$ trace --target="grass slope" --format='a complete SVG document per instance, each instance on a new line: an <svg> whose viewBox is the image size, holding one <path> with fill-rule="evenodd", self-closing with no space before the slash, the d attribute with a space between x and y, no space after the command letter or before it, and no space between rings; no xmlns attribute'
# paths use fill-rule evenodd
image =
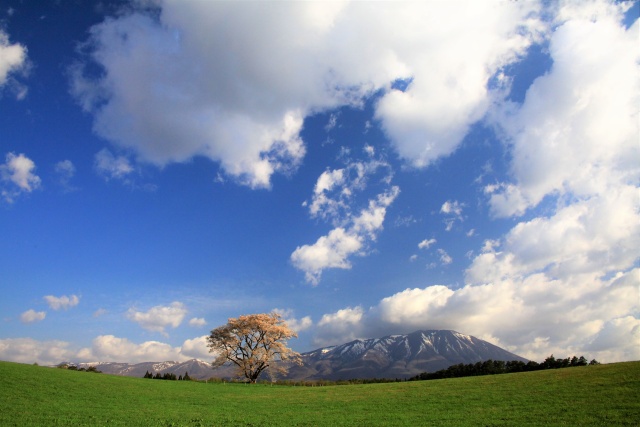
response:
<svg viewBox="0 0 640 427"><path fill-rule="evenodd" d="M78 372L5 362L0 362L0 426L107 425L112 426L316 426L387 425L391 426L466 425L572 425L637 425L640 418L640 362L632 362L525 373L429 381L345 386L299 387L163 381Z"/></svg>

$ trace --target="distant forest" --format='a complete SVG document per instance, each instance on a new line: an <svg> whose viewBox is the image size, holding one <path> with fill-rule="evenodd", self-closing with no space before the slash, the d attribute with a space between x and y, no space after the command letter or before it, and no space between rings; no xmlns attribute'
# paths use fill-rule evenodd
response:
<svg viewBox="0 0 640 427"><path fill-rule="evenodd" d="M445 369L433 372L424 372L408 379L408 381L427 380L464 377L534 371L592 365L599 365L598 361L594 359L588 362L584 356L561 359L556 359L552 354L541 363L530 361L526 363L521 361L499 361L489 360L472 364L461 364L453 365Z"/></svg>
<svg viewBox="0 0 640 427"><path fill-rule="evenodd" d="M169 380L190 381L191 379L188 374L186 371L184 376L181 375L177 376L173 373L165 373L163 374L157 373L154 375L148 371L146 371L145 376L144 374L143 378L154 379Z"/></svg>

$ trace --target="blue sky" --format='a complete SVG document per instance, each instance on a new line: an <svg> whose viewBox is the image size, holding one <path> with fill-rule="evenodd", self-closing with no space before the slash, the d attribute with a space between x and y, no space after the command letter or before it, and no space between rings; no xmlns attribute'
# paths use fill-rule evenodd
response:
<svg viewBox="0 0 640 427"><path fill-rule="evenodd" d="M204 342L209 331L237 315L278 310L300 336L289 343L296 351L419 329L453 329L480 337L530 359L577 354L607 362L640 359L640 191L638 3L596 1L556 3L518 2L329 3L164 1L30 2L1 0L0 7L0 281L0 359L51 364L63 361L142 361L211 359Z"/></svg>

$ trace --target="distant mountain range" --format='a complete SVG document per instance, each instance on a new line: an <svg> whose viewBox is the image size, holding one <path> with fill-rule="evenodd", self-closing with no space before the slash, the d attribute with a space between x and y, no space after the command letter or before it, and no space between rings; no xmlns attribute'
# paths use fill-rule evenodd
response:
<svg viewBox="0 0 640 427"><path fill-rule="evenodd" d="M147 371L153 374L159 373L161 374L168 373L172 373L178 376L188 373L191 378L198 379L208 379L217 375L212 369L211 364L197 359L192 359L184 362L169 361L161 362L145 362L134 364L114 362L86 363L81 363L77 364L78 368L87 368L90 366L94 366L103 373L116 375L138 377L143 377Z"/></svg>
<svg viewBox="0 0 640 427"><path fill-rule="evenodd" d="M467 364L490 360L500 360L507 361L516 360L526 362L527 360L481 339L449 330L425 330L403 335L392 335L377 339L355 340L341 345L322 348L302 354L304 366L292 366L287 376L279 379L300 380L341 380L357 378L407 378L423 372L433 372L457 364ZM215 377L222 378L230 378L234 375L231 366L223 366L214 371L209 363L195 359L184 362L150 362L134 364L108 362L95 364L78 364L79 367L95 366L104 373L119 375L142 377L148 371L152 373L183 375L188 372L190 377L200 379Z"/></svg>

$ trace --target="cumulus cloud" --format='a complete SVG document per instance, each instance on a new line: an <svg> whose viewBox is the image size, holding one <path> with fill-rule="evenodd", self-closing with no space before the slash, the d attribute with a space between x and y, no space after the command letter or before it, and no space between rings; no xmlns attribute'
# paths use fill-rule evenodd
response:
<svg viewBox="0 0 640 427"><path fill-rule="evenodd" d="M351 269L351 263L349 258L354 255L365 255L369 244L375 241L384 221L387 209L399 194L399 187L391 185L393 172L389 164L381 158L374 158L372 152L365 149L366 160L360 161L352 159L349 149L345 151L344 159L345 167L338 169L328 169L319 176L313 191L312 199L308 207L311 218L320 218L332 224L334 228L326 235L319 238L314 244L298 246L291 256L291 261L295 267L305 272L306 281L314 285L318 284L323 270L329 268ZM360 196L367 190L371 192L370 186L374 186L381 191L375 199L370 199L364 207Z"/></svg>
<svg viewBox="0 0 640 427"><path fill-rule="evenodd" d="M79 304L79 298L75 295L68 296L62 295L64 296L57 297L50 295L43 297L51 309L58 310L62 309L66 310Z"/></svg>
<svg viewBox="0 0 640 427"><path fill-rule="evenodd" d="M29 309L21 314L20 319L22 323L32 323L42 321L46 316L46 312L42 311L41 312L37 312L33 309Z"/></svg>
<svg viewBox="0 0 640 427"><path fill-rule="evenodd" d="M364 315L364 309L358 306L356 307L347 307L336 312L323 315L319 322L314 342L317 346L327 346L339 344L363 337L361 334L363 328L361 323Z"/></svg>
<svg viewBox="0 0 640 427"><path fill-rule="evenodd" d="M15 153L7 153L5 157L5 163L0 165L0 193L5 200L9 203L13 203L16 197L24 193L29 193L40 187L41 181L40 177L35 174L36 167L34 162L23 154L15 155Z"/></svg>
<svg viewBox="0 0 640 427"><path fill-rule="evenodd" d="M280 309L276 308L273 311L281 316L290 328L296 332L301 332L310 328L313 324L312 320L310 316L306 316L299 319L294 316L294 311L290 309Z"/></svg>
<svg viewBox="0 0 640 427"><path fill-rule="evenodd" d="M173 361L184 361L194 358L207 360L211 358L206 345L206 336L185 340L181 346L174 346L158 341L148 341L137 344L126 338L122 338L111 335L100 335L93 340L90 346L82 348L75 347L68 342L56 340L41 341L30 338L20 338L0 339L0 359L21 363L37 363L43 365L56 365L64 361L93 363L100 362L124 362L131 363Z"/></svg>
<svg viewBox="0 0 640 427"><path fill-rule="evenodd" d="M437 159L453 152L467 132L470 125L482 118L490 106L492 97L500 97L500 88L489 89L488 81L506 66L516 60L538 36L542 28L536 17L538 5L532 2L504 7L505 3L489 3L455 2L426 2L423 10L413 11L397 9L378 32L382 38L387 30L398 35L390 43L396 43L393 50L408 68L409 85L404 89L395 89L386 93L377 106L376 115L401 156L416 166L425 166Z"/></svg>
<svg viewBox="0 0 640 427"><path fill-rule="evenodd" d="M291 256L291 261L295 267L305 272L306 281L314 285L318 284L323 270L328 268L351 269L349 258L353 255L363 254L368 243L377 239L377 233L381 230L388 206L392 203L399 193L399 188L394 186L387 192L381 194L375 199L369 201L369 206L361 211L358 216L350 219L350 223L347 228L339 227L333 229L325 236L320 237L313 245L298 246Z"/></svg>
<svg viewBox="0 0 640 427"><path fill-rule="evenodd" d="M452 263L453 261L452 257L443 249L439 248L437 251L440 257L440 260L443 265L447 265Z"/></svg>
<svg viewBox="0 0 640 427"><path fill-rule="evenodd" d="M462 222L464 219L462 215L464 204L457 201L458 200L450 201L448 200L441 206L440 213L444 214L446 217L444 221L446 226L446 231L450 231L453 227L456 221Z"/></svg>
<svg viewBox="0 0 640 427"><path fill-rule="evenodd" d="M422 241L418 244L418 248L421 249L427 249L432 245L436 243L438 241L434 238L430 239L426 239Z"/></svg>
<svg viewBox="0 0 640 427"><path fill-rule="evenodd" d="M142 362L181 361L189 359L181 354L180 347L173 347L168 344L156 341L147 341L140 344L136 344L125 338L121 338L111 335L101 335L94 339L90 348L83 348L76 353L74 358L85 361L106 361L119 362L138 363Z"/></svg>
<svg viewBox="0 0 640 427"><path fill-rule="evenodd" d="M128 176L134 172L134 168L128 158L122 155L116 156L109 150L105 148L98 152L95 156L94 168L96 172L106 180L114 179L128 182Z"/></svg>
<svg viewBox="0 0 640 427"><path fill-rule="evenodd" d="M189 320L189 325L193 327L202 327L206 325L206 320L203 318L193 318Z"/></svg>
<svg viewBox="0 0 640 427"><path fill-rule="evenodd" d="M23 99L26 95L27 89L13 78L14 74L26 73L28 64L27 59L27 48L19 43L10 43L8 34L0 28L0 90L4 87L8 85L14 89L17 99Z"/></svg>
<svg viewBox="0 0 640 427"><path fill-rule="evenodd" d="M94 115L94 131L116 145L133 150L139 160L161 165L203 155L219 163L227 174L252 187L269 187L272 174L296 170L306 151L299 134L306 116L346 105L361 105L364 99L379 90L384 90L376 106L376 116L402 158L419 167L455 150L471 124L482 118L496 93L487 83L496 72L517 60L536 37L539 28L536 3L518 2L479 4L475 2L369 3L347 1L326 3L298 2L247 4L240 2L182 2L158 1L158 15L135 11L108 19L91 28L91 36L83 48L86 58L72 69L71 89L80 104ZM95 62L104 72L97 79L84 71L85 62ZM411 82L402 91L392 87L398 78Z"/></svg>
<svg viewBox="0 0 640 427"><path fill-rule="evenodd" d="M31 338L10 338L8 339L0 339L0 359L20 363L37 363L43 365L54 365L64 361L68 361L73 359L75 354L73 350L69 348L69 343L56 340L39 341Z"/></svg>
<svg viewBox="0 0 640 427"><path fill-rule="evenodd" d="M351 269L351 264L348 260L348 257L362 249L363 243L360 236L348 232L342 228L337 228L330 231L328 235L320 237L313 245L298 246L291 256L291 261L295 267L305 272L306 280L314 285L318 284L323 270L329 268Z"/></svg>
<svg viewBox="0 0 640 427"><path fill-rule="evenodd" d="M133 308L129 309L126 316L131 320L139 324L141 327L150 331L159 332L166 336L165 328L170 327L175 328L179 326L182 322L187 313L187 310L183 303L175 301L168 306L155 306L144 312L138 311Z"/></svg>
<svg viewBox="0 0 640 427"><path fill-rule="evenodd" d="M212 359L214 355L209 352L208 341L207 342L208 335L204 335L193 339L189 339L185 340L181 347L181 355L189 359L195 358L203 360Z"/></svg>
<svg viewBox="0 0 640 427"><path fill-rule="evenodd" d="M456 200L452 201L446 201L441 207L440 212L446 214L453 214L456 216L461 216L464 204L462 204Z"/></svg>
<svg viewBox="0 0 640 427"><path fill-rule="evenodd" d="M638 143L638 106L640 102L640 83L637 77L640 57L637 47L638 21L626 30L621 23L623 4L615 6L600 2L602 8L585 7L595 14L584 18L584 9L572 4L562 8L559 14L566 19L551 35L549 49L553 64L550 71L533 82L522 105L508 105L496 119L513 157L510 170L513 181L486 186L485 190L490 196L490 204L493 214L500 217L518 215L537 205L549 194L560 199L560 203L567 203L572 198L587 198L604 194L618 186L637 185L640 174L640 147Z"/></svg>
<svg viewBox="0 0 640 427"><path fill-rule="evenodd" d="M352 215L357 194L365 191L369 182L377 176L381 182L387 186L391 182L393 174L390 166L385 160L372 158L365 161L347 161L345 168L325 170L319 177L314 188L311 202L309 206L309 213L314 218L321 218L329 221L336 225L344 224Z"/></svg>

